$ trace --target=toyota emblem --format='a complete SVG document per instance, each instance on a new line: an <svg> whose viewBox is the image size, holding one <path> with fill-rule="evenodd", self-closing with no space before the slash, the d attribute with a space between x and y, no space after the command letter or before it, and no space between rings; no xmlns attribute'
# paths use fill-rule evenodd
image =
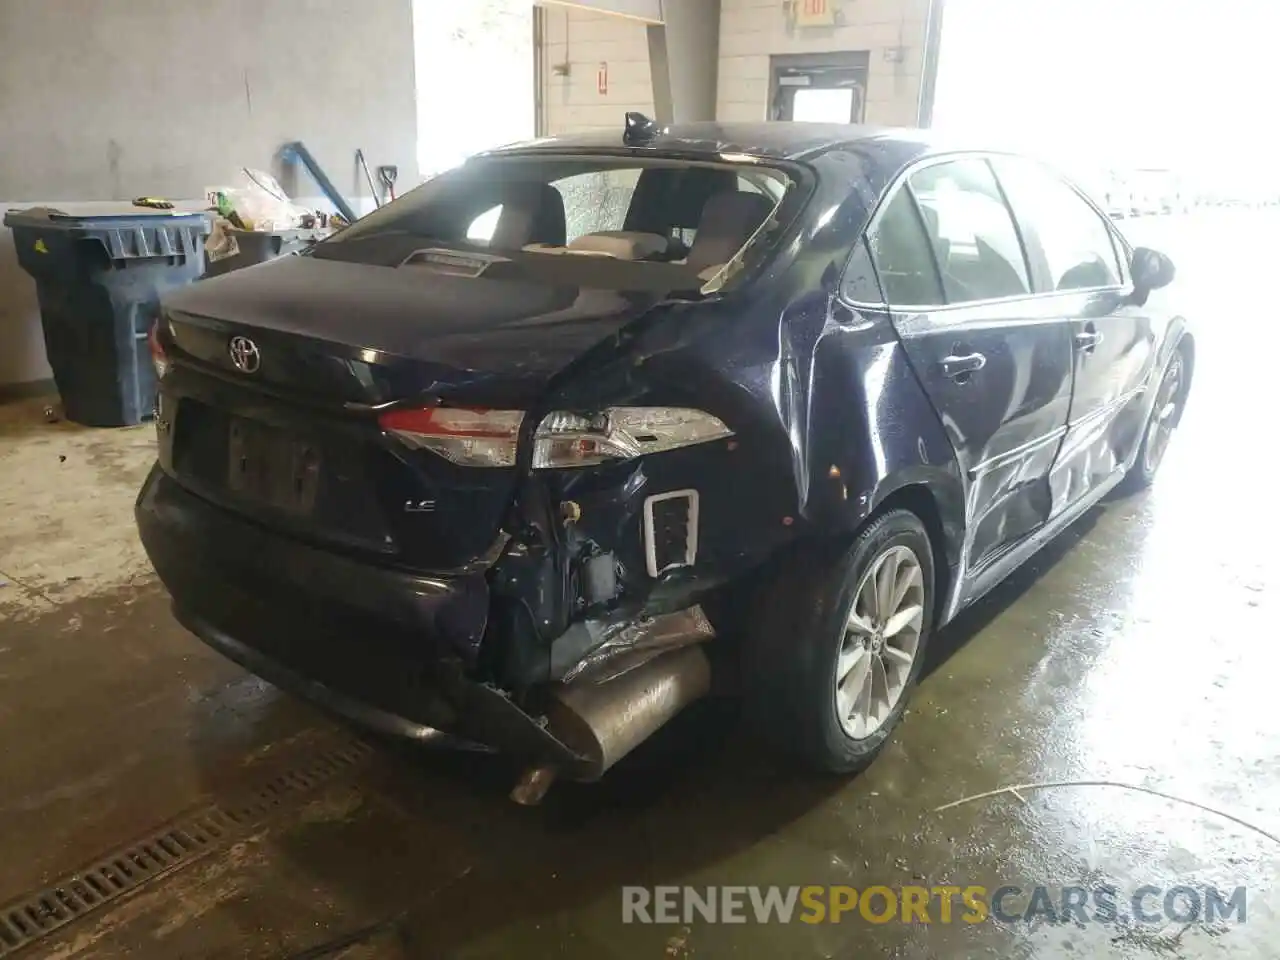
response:
<svg viewBox="0 0 1280 960"><path fill-rule="evenodd" d="M259 369L261 359L259 349L253 341L243 336L236 336L231 339L229 346L229 353L234 366L240 371L247 374L252 374Z"/></svg>

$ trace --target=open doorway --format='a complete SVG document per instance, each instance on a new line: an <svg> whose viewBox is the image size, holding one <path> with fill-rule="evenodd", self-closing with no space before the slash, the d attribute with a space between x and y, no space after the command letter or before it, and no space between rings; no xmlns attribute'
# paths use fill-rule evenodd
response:
<svg viewBox="0 0 1280 960"><path fill-rule="evenodd" d="M861 123L864 119L869 53L864 51L794 55L778 55L771 58L770 120L841 123Z"/></svg>
<svg viewBox="0 0 1280 960"><path fill-rule="evenodd" d="M534 80L533 13L531 0L472 0L466 3L443 3L438 0L413 0L413 17L415 38L419 168L425 178L452 167L475 152L534 137Z"/></svg>

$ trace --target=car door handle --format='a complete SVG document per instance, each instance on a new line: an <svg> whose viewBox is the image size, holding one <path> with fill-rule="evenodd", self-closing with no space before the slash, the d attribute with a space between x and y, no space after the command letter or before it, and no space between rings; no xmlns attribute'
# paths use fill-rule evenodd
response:
<svg viewBox="0 0 1280 960"><path fill-rule="evenodd" d="M1086 352L1092 352L1103 339L1103 334L1099 331L1092 329L1086 329L1086 330L1076 334L1074 340L1077 349Z"/></svg>
<svg viewBox="0 0 1280 960"><path fill-rule="evenodd" d="M943 374L949 378L956 379L967 376L982 369L986 365L987 359L983 353L975 352L961 355L950 355L941 359L940 364Z"/></svg>

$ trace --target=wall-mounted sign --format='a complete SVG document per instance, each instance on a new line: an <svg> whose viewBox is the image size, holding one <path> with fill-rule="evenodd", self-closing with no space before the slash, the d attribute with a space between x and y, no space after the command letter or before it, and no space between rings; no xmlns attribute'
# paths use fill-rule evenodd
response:
<svg viewBox="0 0 1280 960"><path fill-rule="evenodd" d="M796 27L834 26L835 22L834 0L792 0Z"/></svg>
<svg viewBox="0 0 1280 960"><path fill-rule="evenodd" d="M607 62L599 62L597 70L597 92L601 95L607 95L608 91L608 66Z"/></svg>

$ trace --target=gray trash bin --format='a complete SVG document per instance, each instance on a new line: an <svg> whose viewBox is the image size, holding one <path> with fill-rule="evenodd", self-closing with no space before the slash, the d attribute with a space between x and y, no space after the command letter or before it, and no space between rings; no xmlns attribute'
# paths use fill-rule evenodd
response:
<svg viewBox="0 0 1280 960"><path fill-rule="evenodd" d="M304 250L319 238L317 231L300 229L277 231L263 231L245 230L224 226L225 234L235 240L239 252L209 262L205 273L206 277L218 276L232 271Z"/></svg>
<svg viewBox="0 0 1280 960"><path fill-rule="evenodd" d="M10 210L3 222L12 229L19 263L36 281L47 355L68 420L91 426L134 425L150 417L154 409L155 375L146 338L159 313L159 300L163 291L192 282L204 269L204 238L210 231L210 219L203 213L145 210L124 205L119 211L78 213L49 208Z"/></svg>

